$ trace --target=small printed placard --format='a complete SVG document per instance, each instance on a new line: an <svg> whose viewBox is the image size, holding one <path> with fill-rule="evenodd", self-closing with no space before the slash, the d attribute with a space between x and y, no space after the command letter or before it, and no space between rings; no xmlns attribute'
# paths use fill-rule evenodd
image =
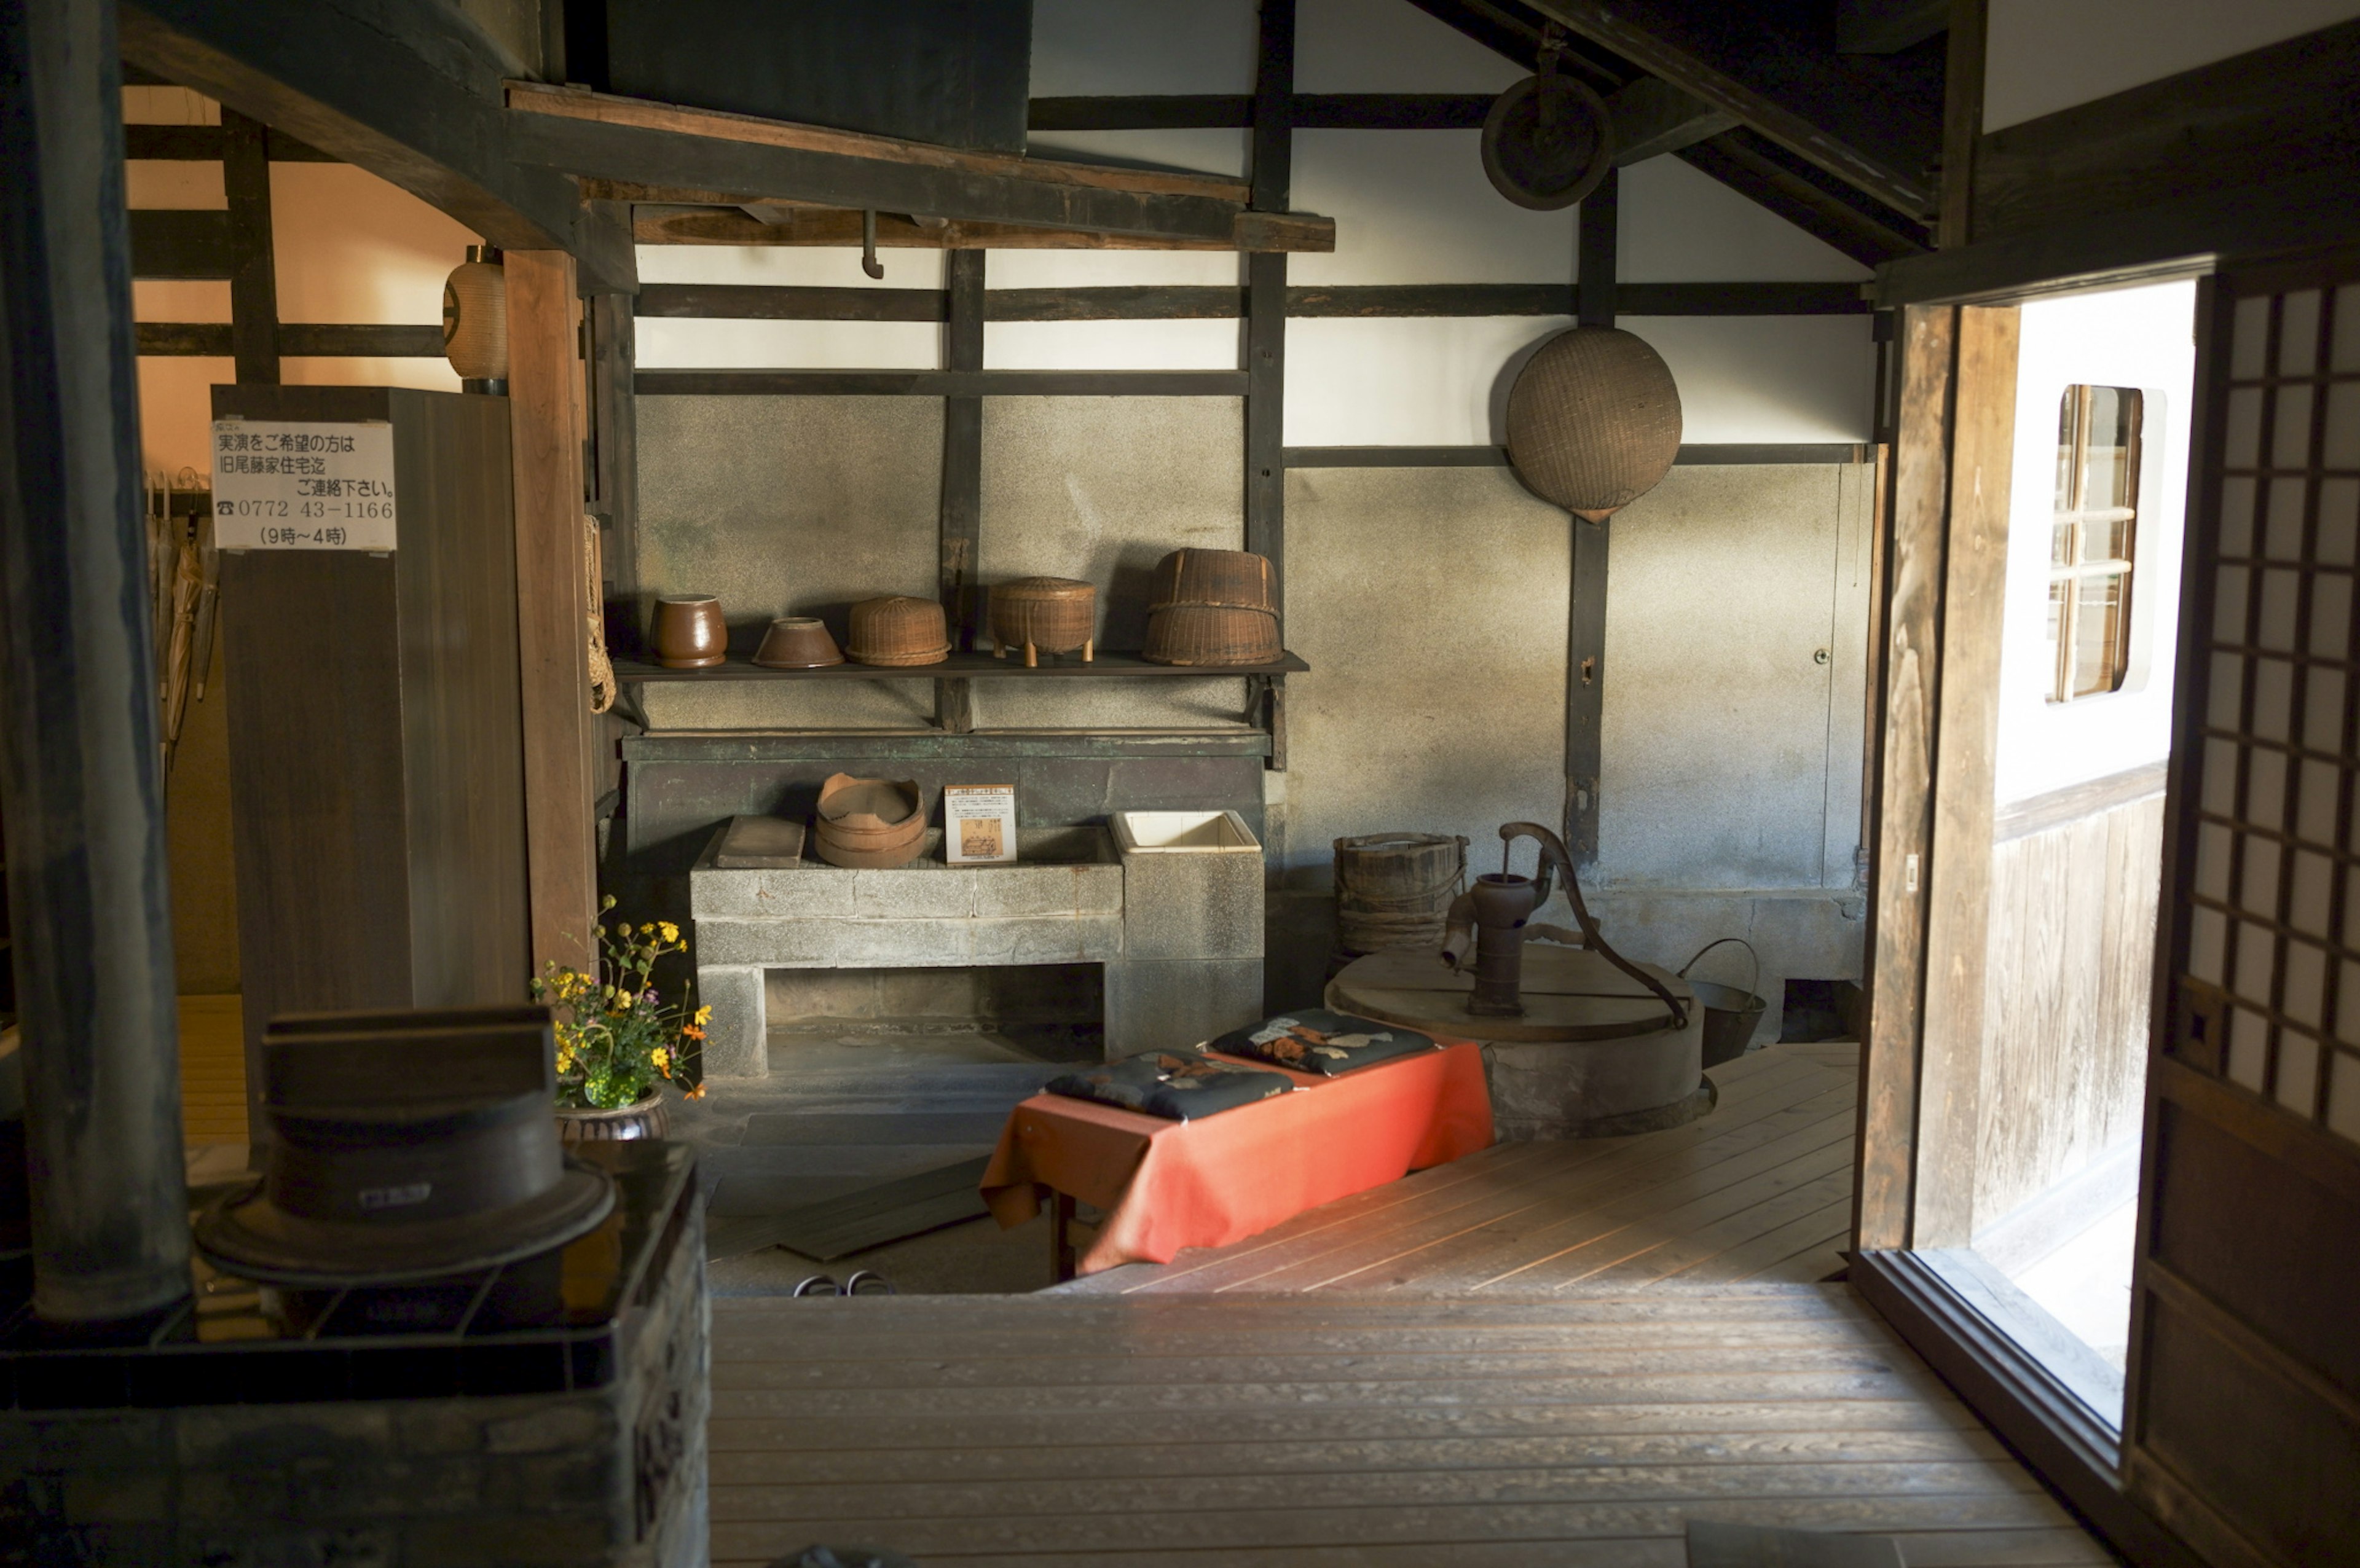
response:
<svg viewBox="0 0 2360 1568"><path fill-rule="evenodd" d="M1011 786L945 786L943 790L945 858L949 863L1011 863L1017 859L1015 789Z"/></svg>
<svg viewBox="0 0 2360 1568"><path fill-rule="evenodd" d="M222 550L292 549L389 551L397 547L393 430L388 422L295 422L227 419L213 425L213 497L216 543Z"/></svg>

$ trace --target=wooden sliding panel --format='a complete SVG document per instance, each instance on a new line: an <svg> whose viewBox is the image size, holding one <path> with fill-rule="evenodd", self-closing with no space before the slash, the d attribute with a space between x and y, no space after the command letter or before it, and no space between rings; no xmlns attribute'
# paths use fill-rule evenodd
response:
<svg viewBox="0 0 2360 1568"><path fill-rule="evenodd" d="M2016 307L1969 307L1959 310L1944 559L1933 796L1924 885L1926 962L1919 1065L1918 1156L1911 1245L1918 1248L1964 1247L1972 1237L1981 1092L2002 633L2005 605L2019 318Z"/></svg>
<svg viewBox="0 0 2360 1568"><path fill-rule="evenodd" d="M2350 1561L2360 1527L2360 831L2355 831L2360 664L2360 249L2223 272L2199 290L2197 389L2163 883L2124 1443L2129 1492L2213 1563L2296 1568Z"/></svg>
<svg viewBox="0 0 2360 1568"><path fill-rule="evenodd" d="M1950 485L1950 439L1959 319L1955 307L1907 307L1900 312L1899 394L1896 439L1886 474L1884 607L1878 654L1880 682L1874 746L1868 1008L1861 1102L1856 1245L1864 1251L1909 1246L1918 1114L1919 1026L1925 992L1926 868L1930 850L1942 577Z"/></svg>
<svg viewBox="0 0 2360 1568"><path fill-rule="evenodd" d="M506 257L509 375L530 907L534 969L552 961L585 970L594 968L596 909L593 756L596 728L589 694L581 363L577 352L576 267L570 255L554 251L509 251Z"/></svg>

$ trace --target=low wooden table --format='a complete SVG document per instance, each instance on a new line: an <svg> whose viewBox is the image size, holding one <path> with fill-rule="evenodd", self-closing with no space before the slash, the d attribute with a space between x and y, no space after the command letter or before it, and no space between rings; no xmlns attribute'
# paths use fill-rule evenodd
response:
<svg viewBox="0 0 2360 1568"><path fill-rule="evenodd" d="M1135 1261L1169 1262L1181 1248L1219 1247L1261 1232L1299 1213L1490 1146L1493 1138L1480 1046L1459 1040L1446 1047L1332 1077L1288 1072L1298 1091L1182 1123L1062 1095L1036 1094L1012 1110L979 1190L1003 1228L1032 1220L1046 1197L1052 1207L1052 1242L1061 1279ZM1095 1238L1076 1260L1069 1227L1076 1199L1107 1211Z"/></svg>

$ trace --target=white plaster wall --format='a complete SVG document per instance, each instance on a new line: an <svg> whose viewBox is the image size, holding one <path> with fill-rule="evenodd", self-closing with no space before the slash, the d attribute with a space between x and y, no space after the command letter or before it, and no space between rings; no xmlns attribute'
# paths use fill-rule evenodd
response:
<svg viewBox="0 0 2360 1568"><path fill-rule="evenodd" d="M1983 128L1994 131L2360 16L2360 4L2353 0L2269 0L2240 5L2220 0L1989 0Z"/></svg>
<svg viewBox="0 0 2360 1568"><path fill-rule="evenodd" d="M2192 389L2194 283L2180 283L2042 299L2022 307L1995 780L1998 802L2017 800L2162 759L2169 752ZM2058 408L2065 388L2074 383L2136 387L2146 393L2132 608L2132 665L2122 691L2061 704L2047 702L2051 675L2046 636L2049 553L2056 490Z"/></svg>

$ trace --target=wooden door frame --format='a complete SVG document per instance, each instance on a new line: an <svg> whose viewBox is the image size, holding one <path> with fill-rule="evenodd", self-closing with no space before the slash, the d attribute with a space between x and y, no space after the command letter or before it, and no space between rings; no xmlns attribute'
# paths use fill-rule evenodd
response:
<svg viewBox="0 0 2360 1568"><path fill-rule="evenodd" d="M2055 1376L1976 1309L1913 1249L1965 1246L1972 1228L1971 1173L1979 1105L1998 685L2016 404L2016 305L1904 306L1899 321L1900 403L1885 496L1886 528L1872 806L1866 1018L1856 1170L1852 1282L1912 1346L2113 1547L2138 1563L2198 1568L2194 1554L2125 1493L2120 1436L2091 1413ZM1918 1173L1932 1166L1953 1172L1947 1181L1921 1184Z"/></svg>

